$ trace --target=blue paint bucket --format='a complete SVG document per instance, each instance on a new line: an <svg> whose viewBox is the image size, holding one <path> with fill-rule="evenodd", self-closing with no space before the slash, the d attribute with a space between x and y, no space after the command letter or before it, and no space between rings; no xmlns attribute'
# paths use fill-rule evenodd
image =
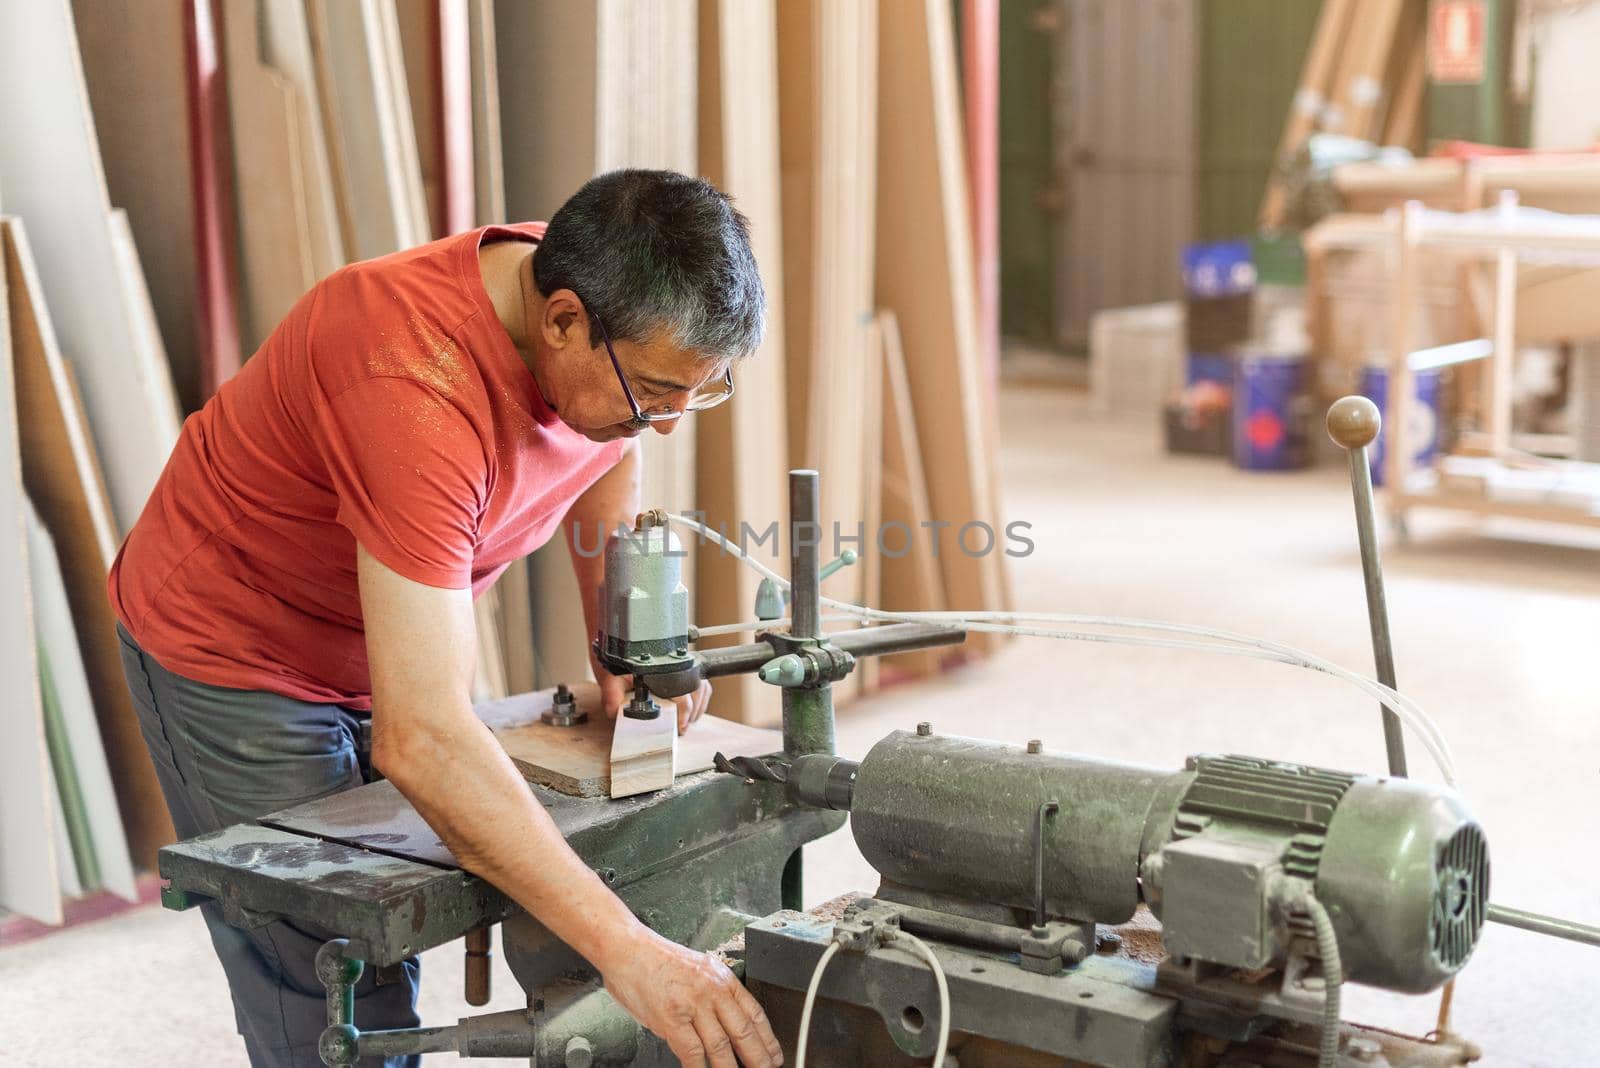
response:
<svg viewBox="0 0 1600 1068"><path fill-rule="evenodd" d="M1233 396L1233 453L1236 466L1248 470L1290 470L1304 467L1307 459L1307 401L1304 395L1306 365L1304 356L1262 353L1245 350L1235 356L1235 386Z"/></svg>
<svg viewBox="0 0 1600 1068"><path fill-rule="evenodd" d="M1414 402L1408 407L1410 424L1407 430L1408 439L1414 443L1413 460L1416 465L1430 465L1437 454L1439 439L1439 403L1441 379L1441 369L1434 368L1416 372L1412 376L1415 388ZM1377 405L1383 417L1383 427L1377 439L1368 449L1369 468L1374 486L1383 485L1388 427L1387 397L1388 393L1388 367L1364 367L1358 391Z"/></svg>

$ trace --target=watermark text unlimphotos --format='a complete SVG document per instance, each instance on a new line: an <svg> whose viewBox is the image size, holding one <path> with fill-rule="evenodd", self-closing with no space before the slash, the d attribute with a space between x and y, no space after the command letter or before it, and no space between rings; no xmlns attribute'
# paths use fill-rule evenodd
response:
<svg viewBox="0 0 1600 1068"><path fill-rule="evenodd" d="M953 550L978 559L999 551L1014 558L1029 557L1035 550L1031 523L1019 520L1006 523L1000 530L982 519L958 523L942 520L926 520L913 525L902 521L886 521L871 532L863 521L853 525L798 522L787 524L774 520L766 524L708 524L704 512L684 512L685 516L715 531L743 555L785 559L790 546L802 549L816 548L825 557L835 557L850 549L862 555L870 551L888 559L899 559L916 552L929 552L935 558ZM649 535L621 526L610 532L602 522L590 525L575 522L571 526L574 552L587 559L601 555L609 534L642 542ZM669 550L668 555L687 556L697 541L708 546L716 540L682 527L682 548ZM734 555L728 544L716 545L724 555Z"/></svg>

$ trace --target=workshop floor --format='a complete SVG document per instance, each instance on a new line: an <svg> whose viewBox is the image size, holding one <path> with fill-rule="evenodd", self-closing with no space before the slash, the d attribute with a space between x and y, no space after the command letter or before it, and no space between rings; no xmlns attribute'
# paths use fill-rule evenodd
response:
<svg viewBox="0 0 1600 1068"><path fill-rule="evenodd" d="M1341 466L1288 475L1244 474L1219 461L1164 456L1152 421L1105 420L1087 413L1081 394L1035 386L1002 397L1004 521L1030 521L1037 550L1011 568L1018 607L1203 623L1286 641L1352 668L1367 670L1371 660L1348 491ZM1452 516L1418 514L1408 543L1387 546L1387 578L1400 682L1440 723L1454 749L1463 791L1485 825L1493 851L1495 901L1600 923L1600 849L1596 849L1600 698L1592 662L1600 629L1600 540L1553 528L1486 526ZM1273 664L1181 652L1018 639L992 659L936 681L898 688L846 710L838 725L841 752L859 757L886 731L924 720L951 731L1172 767L1199 751L1243 752L1348 769L1378 770L1384 760L1377 711L1360 693L1330 678ZM243 1065L224 988L199 920L149 908L0 952L0 1065ZM1490 1065L1595 1064L1600 1011L1594 980L1600 952L1492 926L1457 987L1455 1027L1481 1044ZM845 832L808 852L807 901L876 885ZM1353 988L1346 994L1347 1016L1416 1033L1432 1029L1437 1001ZM465 1014L458 947L426 954L423 1017L438 1024ZM515 985L501 968L494 1007L515 1006ZM1417 777L1435 778L1415 745L1410 758Z"/></svg>

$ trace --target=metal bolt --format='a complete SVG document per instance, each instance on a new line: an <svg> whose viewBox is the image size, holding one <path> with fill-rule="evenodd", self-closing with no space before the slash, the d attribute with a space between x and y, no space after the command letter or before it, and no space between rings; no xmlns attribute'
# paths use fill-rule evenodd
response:
<svg viewBox="0 0 1600 1068"><path fill-rule="evenodd" d="M1036 739L1028 741L1026 749L1027 753L1033 755L1037 755L1043 753L1043 745L1042 740Z"/></svg>
<svg viewBox="0 0 1600 1068"><path fill-rule="evenodd" d="M924 721L917 724L916 732L918 736L924 737L931 736L932 732L932 727L931 722Z"/></svg>
<svg viewBox="0 0 1600 1068"><path fill-rule="evenodd" d="M570 1039L565 1048L564 1057L566 1068L591 1068L593 1061L593 1052L592 1045L585 1036L575 1036Z"/></svg>

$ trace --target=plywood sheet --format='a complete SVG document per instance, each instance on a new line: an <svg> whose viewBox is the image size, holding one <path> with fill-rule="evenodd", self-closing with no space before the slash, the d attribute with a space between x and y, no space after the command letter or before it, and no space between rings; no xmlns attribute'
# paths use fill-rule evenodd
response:
<svg viewBox="0 0 1600 1068"><path fill-rule="evenodd" d="M199 281L192 132L189 122L184 4L148 4L140 0L73 0L75 22L110 200L128 213L135 238L147 254L146 273L180 401L187 411L202 404L200 339L196 297Z"/></svg>
<svg viewBox="0 0 1600 1068"><path fill-rule="evenodd" d="M933 514L929 503L915 412L897 319L892 312L880 312L878 319L883 361L883 428L880 512L884 543L879 566L880 607L894 611L944 611L949 607L944 592L943 578L936 561L929 553L915 551L914 538ZM939 665L939 651L930 648L885 658L885 664L916 674L932 673Z"/></svg>
<svg viewBox="0 0 1600 1068"><path fill-rule="evenodd" d="M67 758L78 804L66 808L87 833L74 835L74 855L87 851L90 855L87 865L80 859L76 867L88 889L104 888L129 901L138 900L134 871L97 721L96 712L67 597L62 566L50 534L29 505L28 546L36 628L40 647L46 653L41 668L48 662L49 684L63 731ZM58 790L66 784L58 774ZM81 846L76 839L87 837L87 842Z"/></svg>
<svg viewBox="0 0 1600 1068"><path fill-rule="evenodd" d="M242 303L242 339L247 349L255 350L305 291L318 280L304 178L309 149L298 117L306 105L289 79L263 60L263 44L258 31L264 16L263 0L224 0L223 32L238 212Z"/></svg>
<svg viewBox="0 0 1600 1068"><path fill-rule="evenodd" d="M308 0L307 12L326 129L334 159L334 174L347 254L353 259L367 259L427 242L430 228L401 49L399 27L394 0Z"/></svg>
<svg viewBox="0 0 1600 1068"><path fill-rule="evenodd" d="M548 726L538 721L539 714L550 707L553 689L519 695L479 708L478 714L496 733L507 753L528 780L577 796L609 796L614 723L599 710L598 689L591 685L573 687L580 706L591 714L584 724L568 728ZM719 751L727 755L760 755L782 751L782 735L707 715L689 729L678 741L677 775L691 774L712 768L712 756Z"/></svg>
<svg viewBox="0 0 1600 1068"><path fill-rule="evenodd" d="M0 186L5 192L7 210L30 220L39 273L63 345L77 365L94 436L102 457L117 520L124 530L136 520L178 435L179 418L166 359L151 361L140 331L134 299L123 282L94 125L86 94L70 6L66 0L39 0L22 4L0 4Z"/></svg>
<svg viewBox="0 0 1600 1068"><path fill-rule="evenodd" d="M701 0L699 14L699 140L702 174L730 196L750 221L752 249L761 272L768 310L764 344L735 370L737 396L731 403L695 416L697 457L696 504L708 523L737 539L742 522L758 537L770 524L786 522L788 453L785 367L782 214L779 185L776 10L773 0ZM708 626L751 618L760 576L715 545L703 541L697 553L695 599L698 620ZM713 701L719 715L746 723L776 724L781 714L777 694L751 674L716 680ZM703 649L748 639L746 635L702 642ZM775 554L763 561L786 571ZM770 541L756 553L773 552Z"/></svg>
<svg viewBox="0 0 1600 1068"><path fill-rule="evenodd" d="M49 766L39 687L30 587L9 328L5 302L0 302L0 648L6 657L0 679L0 809L0 906L44 923L61 923L62 916L57 867L56 796Z"/></svg>
<svg viewBox="0 0 1600 1068"><path fill-rule="evenodd" d="M20 423L23 477L28 491L61 555L63 575L80 648L131 851L137 863L153 867L156 849L176 839L123 677L113 615L106 596L106 580L118 541L109 502L69 368L59 349L25 228L19 219L0 220L14 355L17 405L26 416Z"/></svg>
<svg viewBox="0 0 1600 1068"><path fill-rule="evenodd" d="M995 433L992 400L983 380L977 334L972 244L960 140L960 115L952 29L946 8L935 0L891 0L882 6L878 215L877 280L879 300L898 315L913 407L917 415L929 501L935 520L949 523L938 557L946 593L955 611L1003 610L1010 599L1001 551L1003 536L995 471ZM962 543L976 551L983 543L981 528L960 541L964 525L985 522L995 534L988 553L961 551ZM990 647L989 636L977 636L968 646Z"/></svg>
<svg viewBox="0 0 1600 1068"><path fill-rule="evenodd" d="M786 321L790 463L819 471L823 560L830 559L841 546L834 536L855 537L864 523L863 443L870 417L864 406L871 315L873 311L874 220L878 158L873 149L877 125L879 7L831 0L798 0L779 4L780 140L783 200L784 282L790 313ZM848 601L862 598L861 573L854 569L838 573L825 592Z"/></svg>
<svg viewBox="0 0 1600 1068"><path fill-rule="evenodd" d="M305 237L314 280L319 280L346 263L347 259L337 210L333 174L304 0L259 0L259 60L290 92L300 174L286 177L294 183L306 224Z"/></svg>

